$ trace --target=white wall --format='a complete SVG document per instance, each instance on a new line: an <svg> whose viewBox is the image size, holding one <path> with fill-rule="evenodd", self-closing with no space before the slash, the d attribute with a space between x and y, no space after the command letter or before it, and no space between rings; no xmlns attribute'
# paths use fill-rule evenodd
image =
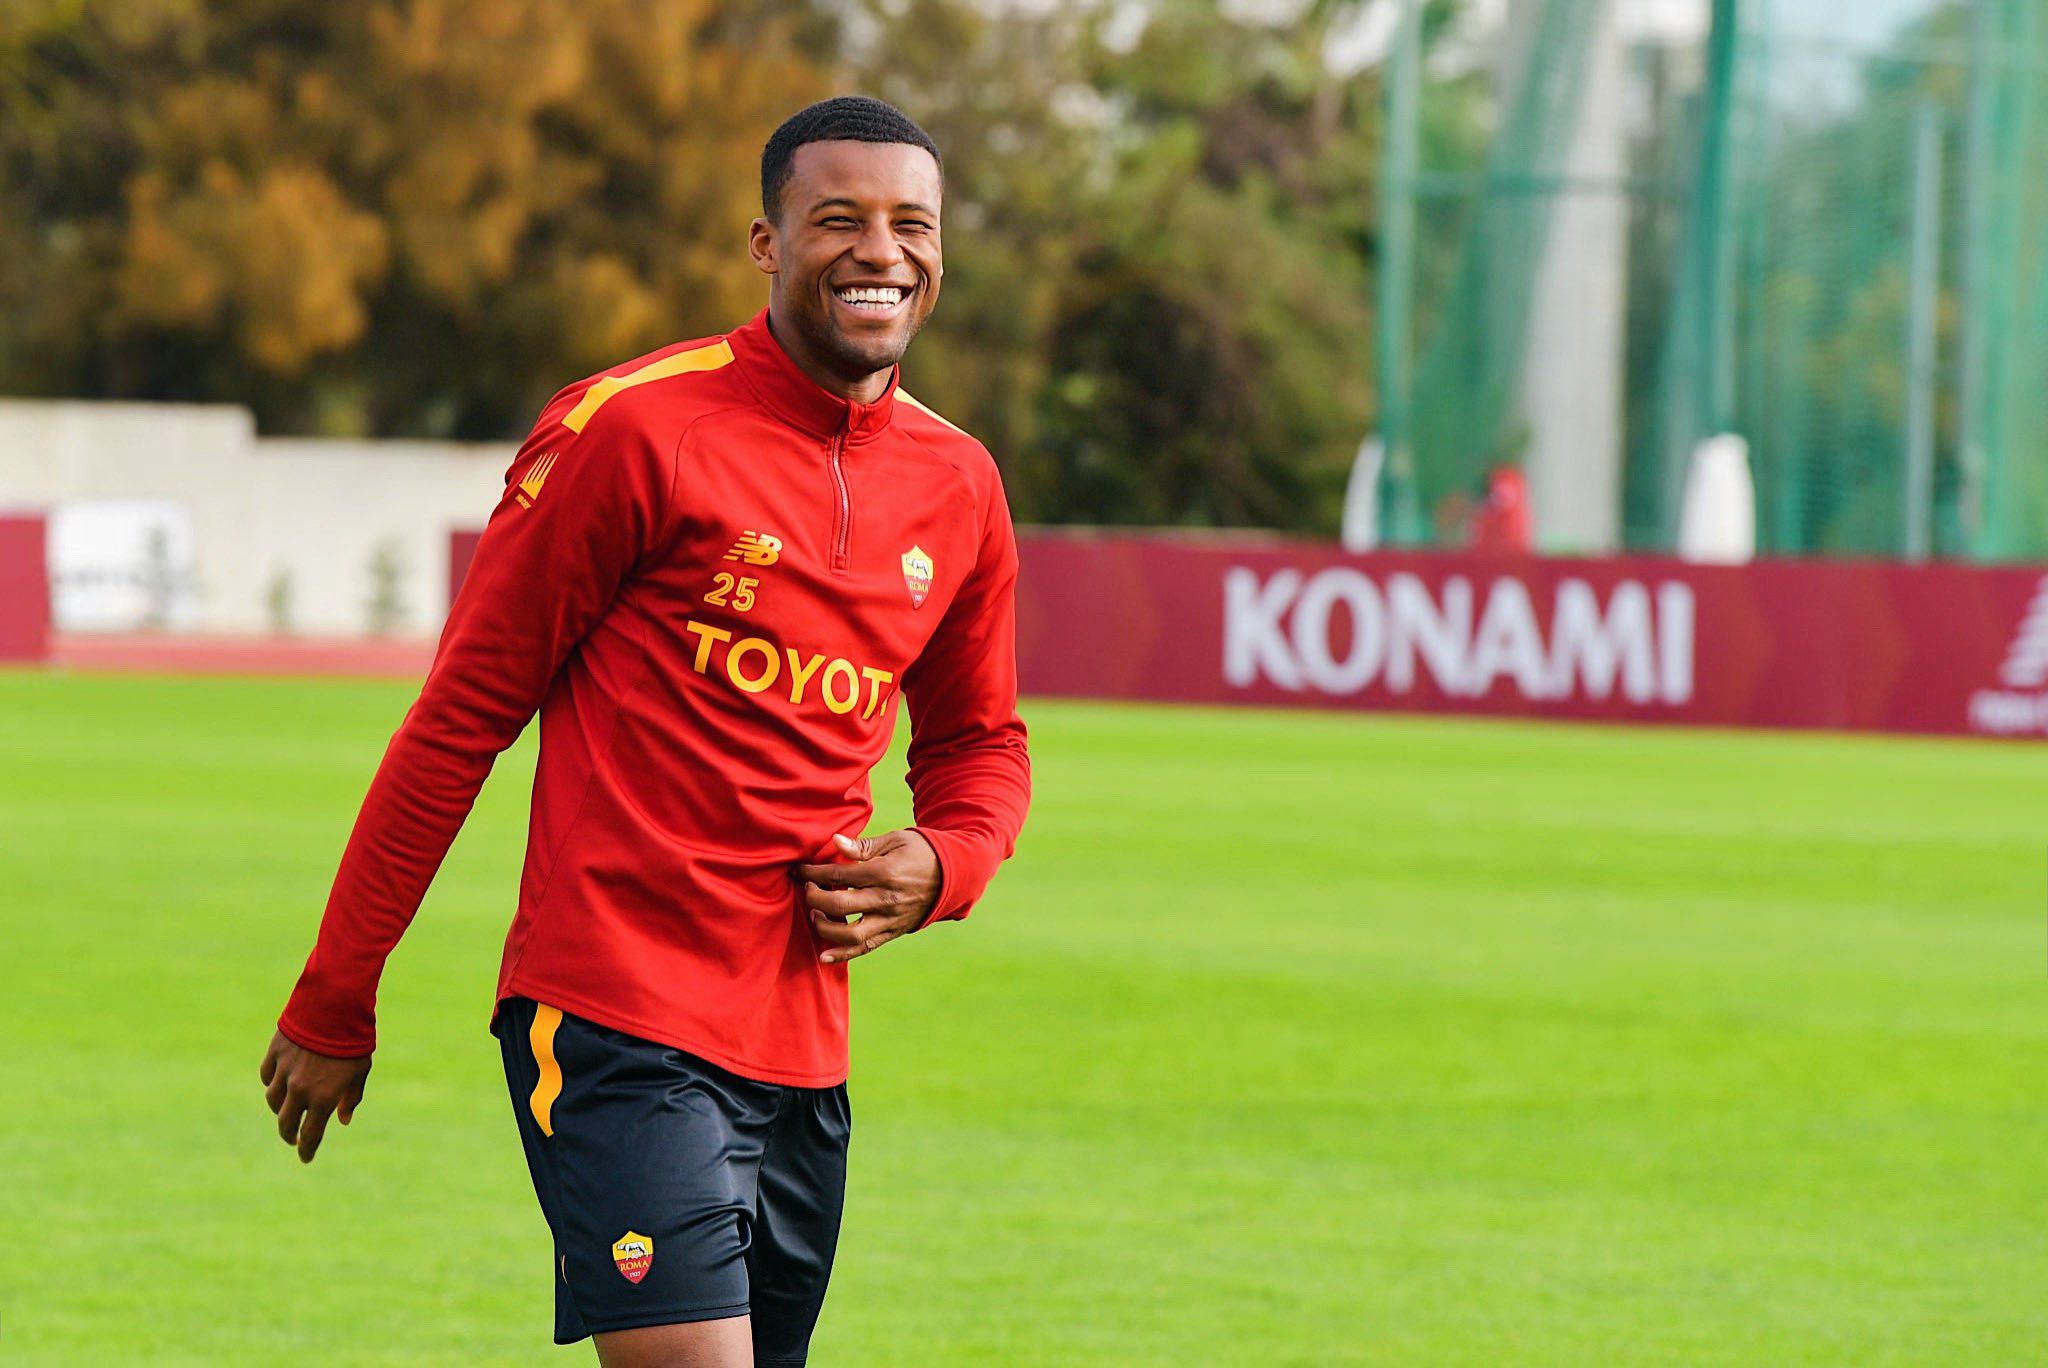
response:
<svg viewBox="0 0 2048 1368"><path fill-rule="evenodd" d="M516 444L257 438L250 413L234 406L0 400L0 507L52 508L71 500L148 497L179 501L189 510L194 535L200 630L259 633L271 627L265 593L279 570L290 572L293 630L309 634L354 634L366 631L372 586L370 562L380 542L394 543L404 566L399 592L407 610L398 632L429 637L437 632L447 607L448 532L459 526L480 527L495 504Z"/></svg>

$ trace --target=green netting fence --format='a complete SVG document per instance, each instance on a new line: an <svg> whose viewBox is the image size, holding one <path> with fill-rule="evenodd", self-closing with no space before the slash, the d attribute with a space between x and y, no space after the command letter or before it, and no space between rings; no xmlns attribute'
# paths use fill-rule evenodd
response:
<svg viewBox="0 0 2048 1368"><path fill-rule="evenodd" d="M1677 6L1645 0L1510 0L1508 20L1490 38L1459 28L1452 5L1410 0L1388 70L1380 354L1387 470L1382 509L1389 538L1413 544L1447 535L1441 511L1474 491L1489 468L1536 452L1529 387L1547 373L1545 348L1588 348L1619 371L1613 419L1574 460L1613 467L1610 545L1667 550L1674 542L1687 459L1702 437L1729 430L1749 441L1760 551L2014 559L2048 555L2048 0L1700 0L1699 23L1672 22ZM1532 327L1532 300L1570 296L1573 269L1622 284L1620 305ZM1586 222L1566 212L1576 196L1616 207L1618 269L1584 242L1550 250ZM1618 156L1585 169L1586 120L1599 120ZM1604 85L1588 73L1604 60L1622 73Z"/></svg>

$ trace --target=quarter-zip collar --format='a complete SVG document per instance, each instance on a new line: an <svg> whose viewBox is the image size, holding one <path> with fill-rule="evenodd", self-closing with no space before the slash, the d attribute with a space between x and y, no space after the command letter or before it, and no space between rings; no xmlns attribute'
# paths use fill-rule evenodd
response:
<svg viewBox="0 0 2048 1368"><path fill-rule="evenodd" d="M894 411L900 367L892 367L887 387L877 400L866 405L839 397L820 386L788 356L769 329L768 312L765 308L750 321L727 335L737 368L765 406L790 425L821 439L844 438L846 445L860 445L887 430Z"/></svg>

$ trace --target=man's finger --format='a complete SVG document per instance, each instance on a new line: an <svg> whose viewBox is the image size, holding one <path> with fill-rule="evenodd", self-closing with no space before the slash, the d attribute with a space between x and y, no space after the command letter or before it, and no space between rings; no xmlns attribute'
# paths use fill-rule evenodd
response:
<svg viewBox="0 0 2048 1368"><path fill-rule="evenodd" d="M823 958L829 963L843 962L866 954L902 934L900 931L890 930L868 936L850 948L833 950L826 953Z"/></svg>
<svg viewBox="0 0 2048 1368"><path fill-rule="evenodd" d="M266 1101L274 1114L279 1113L285 1102L289 1089L290 1078L281 1069L269 1080L266 1090Z"/></svg>
<svg viewBox="0 0 2048 1368"><path fill-rule="evenodd" d="M308 1110L297 1143L297 1154L302 1163L310 1163L321 1142L326 1126L329 1113L324 1107L315 1107Z"/></svg>
<svg viewBox="0 0 2048 1368"><path fill-rule="evenodd" d="M795 867L796 875L800 880L832 888L871 887L889 877L889 870L872 861L855 864L803 864Z"/></svg>
<svg viewBox="0 0 2048 1368"><path fill-rule="evenodd" d="M344 1125L350 1124L356 1108L362 1100L366 1086L366 1077L354 1083L340 1104L337 1110L337 1119Z"/></svg>
<svg viewBox="0 0 2048 1368"><path fill-rule="evenodd" d="M814 935L829 946L846 947L858 942L862 934L859 926L832 919L814 910L811 914L811 922Z"/></svg>
<svg viewBox="0 0 2048 1368"><path fill-rule="evenodd" d="M834 846L851 861L865 861L873 857L877 850L879 843L875 839L866 837L856 838L843 834L837 834L834 838Z"/></svg>
<svg viewBox="0 0 2048 1368"><path fill-rule="evenodd" d="M888 910L896 904L896 897L892 890L874 887L839 890L823 888L811 883L804 889L804 902L811 910L842 919L848 916Z"/></svg>
<svg viewBox="0 0 2048 1368"><path fill-rule="evenodd" d="M288 1094L278 1114L278 1131L282 1140L289 1144L296 1144L302 1118L306 1109L306 1102L301 1094L294 1092Z"/></svg>
<svg viewBox="0 0 2048 1368"><path fill-rule="evenodd" d="M266 1087L271 1084L278 1066L279 1052L274 1041L267 1049L260 1067L260 1080Z"/></svg>

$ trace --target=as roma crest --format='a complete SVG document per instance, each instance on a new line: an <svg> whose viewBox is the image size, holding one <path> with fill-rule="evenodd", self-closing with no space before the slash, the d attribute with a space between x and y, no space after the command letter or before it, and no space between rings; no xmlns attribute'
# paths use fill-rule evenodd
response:
<svg viewBox="0 0 2048 1368"><path fill-rule="evenodd" d="M914 607L919 607L927 596L932 584L934 572L934 562L921 548L914 546L902 555L902 565L905 581Z"/></svg>
<svg viewBox="0 0 2048 1368"><path fill-rule="evenodd" d="M631 1283L638 1284L643 1280L652 1265L654 1240L630 1230L613 1243L612 1255L619 1272Z"/></svg>

